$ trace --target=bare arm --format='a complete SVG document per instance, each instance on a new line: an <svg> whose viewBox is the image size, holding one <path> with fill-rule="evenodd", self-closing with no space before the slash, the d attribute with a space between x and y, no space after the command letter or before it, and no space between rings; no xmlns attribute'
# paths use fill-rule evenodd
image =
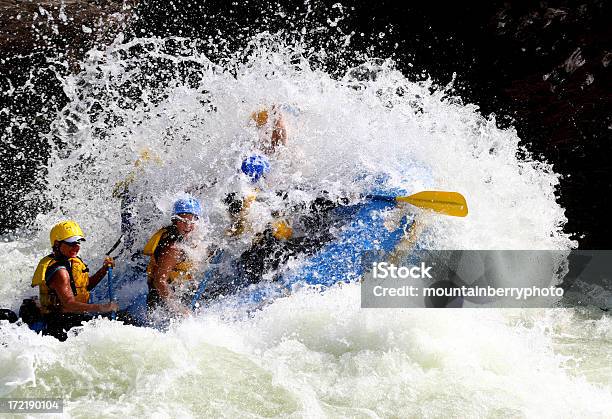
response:
<svg viewBox="0 0 612 419"><path fill-rule="evenodd" d="M170 288L168 286L168 278L173 269L179 261L179 250L174 246L170 246L160 254L157 261L157 268L153 275L153 284L162 299L168 304L171 294Z"/></svg>
<svg viewBox="0 0 612 419"><path fill-rule="evenodd" d="M286 145L287 141L287 132L283 117L281 113L279 112L277 117L274 122L274 125L271 137L271 143L273 149L279 145Z"/></svg>
<svg viewBox="0 0 612 419"><path fill-rule="evenodd" d="M93 289L104 277L108 271L108 268L114 265L113 259L109 257L106 257L103 265L94 275L89 278L89 282L88 289L89 290Z"/></svg>
<svg viewBox="0 0 612 419"><path fill-rule="evenodd" d="M62 306L63 312L75 313L104 312L115 311L119 308L116 303L104 304L89 304L76 301L70 286L70 278L67 269L59 269L52 277L49 283L49 287L53 289L57 294Z"/></svg>

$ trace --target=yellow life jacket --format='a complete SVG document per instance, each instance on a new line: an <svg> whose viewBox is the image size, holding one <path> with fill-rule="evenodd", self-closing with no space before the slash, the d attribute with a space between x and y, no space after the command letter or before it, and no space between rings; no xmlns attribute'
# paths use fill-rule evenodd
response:
<svg viewBox="0 0 612 419"><path fill-rule="evenodd" d="M164 227L157 231L149 240L146 244L143 251L145 255L150 256L150 260L147 269L148 280L149 284L153 284L153 274L157 268L157 262L155 256L155 251L163 237L167 232L169 227ZM189 281L193 279L193 277L191 273L193 269L193 264L185 255L183 260L178 262L168 276L168 282L171 283L177 281Z"/></svg>
<svg viewBox="0 0 612 419"><path fill-rule="evenodd" d="M234 218L231 227L226 231L226 235L231 236L239 236L246 232L251 230L251 227L248 221L247 217L249 209L253 203L256 199L258 194L261 190L259 188L255 188L252 192L242 199L242 201L239 213L234 215Z"/></svg>
<svg viewBox="0 0 612 419"><path fill-rule="evenodd" d="M274 238L280 241L288 240L288 239L292 238L293 234L293 230L292 228L286 219L278 219L272 222L272 234Z"/></svg>
<svg viewBox="0 0 612 419"><path fill-rule="evenodd" d="M256 199L257 194L262 191L258 188L255 188L252 192L243 199L241 211L236 217L233 224L227 232L226 234L230 236L239 236L252 227L248 223L247 218L248 210ZM290 239L293 235L293 230L286 219L276 219L271 223L272 233L273 237L281 241Z"/></svg>
<svg viewBox="0 0 612 419"><path fill-rule="evenodd" d="M45 278L47 270L59 264L66 267L68 271L70 279L70 285L76 301L83 303L89 303L90 294L87 288L89 284L89 278L87 265L78 257L67 259L68 263L58 259L52 255L48 255L41 260L38 265L32 279L32 287L39 286L41 310L43 314L62 311L61 302L55 291L47 285Z"/></svg>

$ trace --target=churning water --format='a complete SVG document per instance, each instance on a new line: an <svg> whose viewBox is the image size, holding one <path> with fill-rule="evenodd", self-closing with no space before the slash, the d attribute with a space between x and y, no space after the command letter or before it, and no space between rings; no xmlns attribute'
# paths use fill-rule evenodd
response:
<svg viewBox="0 0 612 419"><path fill-rule="evenodd" d="M48 140L54 147L48 167L45 197L53 209L36 216L37 234L0 245L0 305L15 309L23 297L36 293L28 286L37 261L49 251L47 231L58 219L77 219L89 237L81 256L95 269L120 232L121 201L112 189L130 177L136 217L134 250L141 248L148 237L168 220L172 201L188 192L202 199L207 211L199 231L200 249L221 241L228 222L221 199L241 182L237 170L241 159L253 151L260 134L249 117L253 111L275 104L283 110L289 132L289 144L272 158L273 170L268 182L281 189L299 188L303 195L322 190L343 196L363 191L362 173L383 173L400 180L405 161L417 161L430 168L438 189L461 192L468 200L471 214L465 219L428 215L429 232L424 245L437 249L569 249L576 246L562 230L566 219L554 196L559 178L546 163L534 160L520 146L515 130L497 128L495 121L429 81L411 82L388 61L369 60L338 78L313 65L306 48L261 35L237 55L213 63L190 39L135 39L90 52L79 74L62 79L69 102L54 123ZM318 293L304 289L247 316L217 305L193 318L175 322L166 333L104 320L93 321L62 343L21 326L4 324L0 329L0 397L63 397L67 413L75 417L177 416L282 417L608 417L612 411L612 320L593 309L494 310L360 309L359 285L351 284Z"/></svg>

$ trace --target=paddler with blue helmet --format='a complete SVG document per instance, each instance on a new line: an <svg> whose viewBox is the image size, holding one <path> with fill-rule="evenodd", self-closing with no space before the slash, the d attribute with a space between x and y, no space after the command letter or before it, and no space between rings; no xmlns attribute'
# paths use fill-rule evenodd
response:
<svg viewBox="0 0 612 419"><path fill-rule="evenodd" d="M260 281L265 273L276 270L290 258L302 254L312 254L333 238L328 228L328 216L331 209L348 202L344 199L330 200L323 191L314 201L288 204L288 193L276 191L272 194L283 202L284 209L275 208L271 213L273 218L263 231L256 232L251 247L240 255L239 266L240 277L247 283L255 283ZM252 185L252 193L242 199L237 199L235 193L229 195L225 202L228 206L234 222L228 233L233 236L240 235L250 227L247 218L250 207L260 194L267 192L267 198L270 198L270 191L264 191L264 181L271 169L270 161L264 156L260 155L253 155L242 161L241 171ZM296 224L299 231L296 235L292 224ZM290 213L292 222L287 219Z"/></svg>
<svg viewBox="0 0 612 419"><path fill-rule="evenodd" d="M292 234L291 228L285 219L279 218L277 213L271 212L266 217L267 209L261 214L265 219L262 227L263 231L255 231L259 228L250 221L255 221L253 206L256 201L260 203L267 201L269 191L265 181L271 170L271 164L266 156L259 154L254 154L247 157L241 162L240 171L243 180L242 191L228 194L224 201L227 206L231 221L231 225L226 234L233 238L245 240L251 243L250 248L243 253L238 261L238 274L231 283L219 284L217 291L214 291L215 285L211 284L208 290L209 296L213 297L219 293L229 293L247 284L259 281L264 272L265 256L259 252L259 244L263 242L270 243L275 243L289 239ZM267 218L272 215L272 220Z"/></svg>
<svg viewBox="0 0 612 419"><path fill-rule="evenodd" d="M103 313L119 310L115 301L107 304L89 304L90 292L103 278L110 267L114 266L114 262L111 257L106 257L102 267L94 274L90 276L88 267L78 255L82 244L85 240L85 235L76 221L68 220L57 224L50 230L50 242L52 249L52 253L44 257L39 263L32 279L32 287L38 286L40 295L39 300L41 313L46 324L45 334L54 336L60 340L65 340L67 336L66 331L75 326L80 326L82 322L92 319L94 313Z"/></svg>
<svg viewBox="0 0 612 419"><path fill-rule="evenodd" d="M177 313L187 313L186 307L175 298L174 291L176 287L193 280L193 264L188 255L185 248L187 240L194 230L199 219L202 215L202 208L200 202L196 198L189 196L177 200L173 206L172 220L171 224L158 230L149 240L145 246L143 253L150 258L147 270L149 293L147 299L147 305L150 310L154 309L161 305L165 308Z"/></svg>
<svg viewBox="0 0 612 419"><path fill-rule="evenodd" d="M227 206L232 219L232 225L228 231L228 235L233 236L239 236L249 229L247 218L249 210L256 199L258 194L262 193L264 179L270 173L271 165L267 157L262 155L254 154L244 159L241 164L240 170L250 184L250 192L246 194L243 198L239 198L237 193L229 193L224 202ZM286 219L278 218L272 222L273 236L279 240L285 240L291 237L292 231Z"/></svg>
<svg viewBox="0 0 612 419"><path fill-rule="evenodd" d="M292 256L302 253L308 253L319 247L327 238L320 240L325 231L319 224L316 228L322 232L317 232L310 237L294 237L293 230L289 221L285 216L286 212L294 212L295 208L272 208L270 214L272 218L261 231L253 231L248 219L253 217L252 206L255 201L274 201L276 197L281 201L283 206L287 206L287 193L266 190L265 180L271 169L271 165L266 156L255 154L244 159L240 167L241 173L250 185L250 192L241 198L237 193L230 193L224 201L232 218L232 224L227 234L232 237L239 237L248 232L254 233L250 248L243 252L238 260L237 271L241 283L235 284L225 284L226 288L219 291L225 293L233 288L259 282L265 273L275 270Z"/></svg>

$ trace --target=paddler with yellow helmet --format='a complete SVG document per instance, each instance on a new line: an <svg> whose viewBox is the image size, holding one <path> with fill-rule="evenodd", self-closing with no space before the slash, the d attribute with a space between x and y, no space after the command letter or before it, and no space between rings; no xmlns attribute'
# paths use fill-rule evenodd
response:
<svg viewBox="0 0 612 419"><path fill-rule="evenodd" d="M89 304L90 291L103 279L109 268L115 265L111 257L106 257L103 266L94 275L90 276L88 267L78 255L81 244L85 240L85 236L79 225L75 221L69 220L58 223L50 231L50 242L53 252L40 261L32 279L32 287L39 286L41 311L47 326L44 333L62 340L67 338L66 331L71 328L91 319L93 313L104 313L118 310L118 305L114 302L106 304Z"/></svg>
<svg viewBox="0 0 612 419"><path fill-rule="evenodd" d="M273 155L279 145L287 146L287 128L281 111L278 106L274 105L270 107L264 107L252 113L251 118L258 130L259 141L257 147L260 151L267 155Z"/></svg>
<svg viewBox="0 0 612 419"><path fill-rule="evenodd" d="M255 283L260 281L263 274L276 269L290 257L299 253L308 252L320 246L327 238L294 237L294 232L288 217L289 213L295 212L295 206L287 207L287 192L271 190L266 182L266 178L272 168L268 156L275 154L279 146L287 146L287 131L280 106L274 105L269 108L264 108L252 113L251 118L258 130L259 140L257 147L259 153L250 156L243 160L240 169L249 186L238 192L233 192L227 195L224 202L227 206L231 219L231 225L227 232L229 237L240 237L250 232L254 235L250 248L242 253L238 262L239 277L246 283ZM269 215L273 218L263 222L266 227L254 227L252 222L258 216L252 212L255 201L260 202L283 201L282 209L272 208ZM310 211L319 211L315 206L320 200L316 199ZM282 109L291 108L283 104ZM295 109L289 112L296 113Z"/></svg>
<svg viewBox="0 0 612 419"><path fill-rule="evenodd" d="M172 224L158 230L148 241L144 249L144 254L151 257L147 269L149 293L147 299L147 306L150 311L161 306L175 313L188 313L187 307L180 302L174 294L175 288L193 280L193 264L188 255L185 248L187 240L195 228L198 220L202 213L201 203L196 199L191 196L177 200L174 204L173 209Z"/></svg>

